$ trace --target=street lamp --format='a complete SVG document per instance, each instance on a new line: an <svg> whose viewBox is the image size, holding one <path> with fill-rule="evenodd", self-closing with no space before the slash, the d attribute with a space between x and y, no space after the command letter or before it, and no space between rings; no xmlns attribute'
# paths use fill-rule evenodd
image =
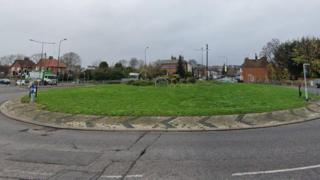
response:
<svg viewBox="0 0 320 180"><path fill-rule="evenodd" d="M29 39L29 41L37 43L42 45L41 55L41 59L43 59L43 56L44 44L52 44L52 45L57 43L52 42L38 41L33 39Z"/></svg>
<svg viewBox="0 0 320 180"><path fill-rule="evenodd" d="M67 38L63 38L65 39L61 39L59 42L58 56L58 62L60 60L60 56L61 44L62 42L67 40Z"/></svg>
<svg viewBox="0 0 320 180"><path fill-rule="evenodd" d="M147 51L149 48L149 47L148 45L145 49L145 71L144 69L145 73L145 79L147 77L146 74L147 60Z"/></svg>
<svg viewBox="0 0 320 180"><path fill-rule="evenodd" d="M305 98L307 102L309 99L308 94L307 83L306 73L307 74L306 70L307 72L306 67L311 65L307 63L304 63L303 66L304 77L305 87Z"/></svg>
<svg viewBox="0 0 320 180"><path fill-rule="evenodd" d="M57 80L58 82L60 74L59 70L60 58L61 44L62 42L67 40L67 38L63 38L65 39L61 39L59 42L58 57L58 61L56 69L57 67L57 76L58 76Z"/></svg>

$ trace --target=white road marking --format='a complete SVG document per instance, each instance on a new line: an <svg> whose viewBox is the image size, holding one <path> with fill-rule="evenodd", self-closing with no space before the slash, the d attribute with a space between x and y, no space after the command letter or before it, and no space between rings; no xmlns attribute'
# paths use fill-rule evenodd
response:
<svg viewBox="0 0 320 180"><path fill-rule="evenodd" d="M252 175L269 174L280 173L287 172L298 171L311 169L320 168L320 164L316 165L314 165L301 167L293 168L284 169L272 170L262 171L250 172L234 173L233 172L232 176L241 176Z"/></svg>
<svg viewBox="0 0 320 180"><path fill-rule="evenodd" d="M100 178L113 179L120 179L124 177L121 175L113 175L107 176L109 175L103 175L105 176L101 176ZM129 175L125 176L125 178L141 178L144 176L142 175Z"/></svg>
<svg viewBox="0 0 320 180"><path fill-rule="evenodd" d="M52 176L53 174L54 173L39 172L22 171L20 170L11 170L5 169L1 172L8 173L15 173L26 174L33 175L48 176Z"/></svg>

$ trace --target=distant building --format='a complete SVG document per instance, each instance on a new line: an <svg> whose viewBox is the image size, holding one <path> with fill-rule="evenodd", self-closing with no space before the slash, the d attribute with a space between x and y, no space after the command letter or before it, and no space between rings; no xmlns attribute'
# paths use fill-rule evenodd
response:
<svg viewBox="0 0 320 180"><path fill-rule="evenodd" d="M50 55L49 59L40 59L38 63L36 65L36 71L44 70L45 71L50 71L55 74L57 74L59 72L60 74L64 74L67 68L65 64L60 61L60 62L56 59L55 59L51 56Z"/></svg>
<svg viewBox="0 0 320 180"><path fill-rule="evenodd" d="M35 63L28 58L27 57L22 60L15 60L13 64L10 67L9 72L11 76L15 76L32 71L35 65Z"/></svg>
<svg viewBox="0 0 320 180"><path fill-rule="evenodd" d="M6 77L9 73L9 71L10 67L6 65L0 65L0 78L2 78Z"/></svg>
<svg viewBox="0 0 320 180"><path fill-rule="evenodd" d="M248 83L253 82L267 82L269 81L268 76L268 64L267 58L263 57L264 58L258 59L259 58L253 59L246 58L241 68L241 78L243 81Z"/></svg>
<svg viewBox="0 0 320 180"><path fill-rule="evenodd" d="M170 57L172 58L169 60L160 60L157 62L160 66L161 69L166 71L167 73L167 75L172 75L177 73L177 71L178 59L174 57ZM185 68L185 71L188 72L192 72L192 67L187 61L183 60Z"/></svg>

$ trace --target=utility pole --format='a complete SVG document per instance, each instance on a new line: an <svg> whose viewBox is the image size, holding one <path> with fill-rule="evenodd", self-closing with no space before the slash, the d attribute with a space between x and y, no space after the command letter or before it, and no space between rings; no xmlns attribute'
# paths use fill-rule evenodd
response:
<svg viewBox="0 0 320 180"><path fill-rule="evenodd" d="M45 44L52 44L52 45L57 43L51 42L39 41L31 39L28 40L42 45L41 55L41 59L43 59L43 55L44 47Z"/></svg>
<svg viewBox="0 0 320 180"><path fill-rule="evenodd" d="M307 76L306 78L307 74L306 76L307 72L307 71L306 67L311 65L307 63L304 63L303 66L304 77L305 87L305 98L307 102L309 99L308 95L307 82Z"/></svg>
<svg viewBox="0 0 320 180"><path fill-rule="evenodd" d="M62 42L67 40L67 38L63 38L65 39L61 39L59 42L58 57L58 61L56 69L57 67L57 83L58 83L60 75L59 64L60 66L60 58L61 44Z"/></svg>
<svg viewBox="0 0 320 180"><path fill-rule="evenodd" d="M145 49L145 65L144 70L145 78L147 78L146 70L147 64L147 49L149 49L149 47L148 45Z"/></svg>
<svg viewBox="0 0 320 180"><path fill-rule="evenodd" d="M209 80L208 71L208 54L209 48L207 43L206 46L206 80Z"/></svg>

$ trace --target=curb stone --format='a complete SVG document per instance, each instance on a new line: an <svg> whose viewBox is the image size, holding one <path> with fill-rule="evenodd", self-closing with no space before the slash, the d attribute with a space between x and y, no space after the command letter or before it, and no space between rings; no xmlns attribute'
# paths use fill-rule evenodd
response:
<svg viewBox="0 0 320 180"><path fill-rule="evenodd" d="M263 113L256 113L236 115L203 116L189 116L185 117L181 116L171 117L154 116L146 117L125 117L109 116L78 115L59 113L51 112L38 109L35 105L23 104L18 100L14 99L2 103L0 107L0 112L11 119L35 125L59 129L61 129L95 131L153 131L176 132L187 132L194 131L196 132L211 131L245 130L250 129L274 127L305 122L320 119L320 111L318 102L312 103L305 107L294 109ZM41 119L39 121L39 116L44 114L49 116L50 121ZM21 106L28 107L28 116L25 111L21 111ZM50 119L53 116L57 116L58 113L61 117L53 117L54 121ZM272 118L268 120L268 115L270 116L272 113ZM317 109L315 110L313 105L317 105ZM144 119L149 122L144 123ZM305 114L298 113L303 111ZM17 108L20 110L16 112ZM310 113L306 113L307 110Z"/></svg>

